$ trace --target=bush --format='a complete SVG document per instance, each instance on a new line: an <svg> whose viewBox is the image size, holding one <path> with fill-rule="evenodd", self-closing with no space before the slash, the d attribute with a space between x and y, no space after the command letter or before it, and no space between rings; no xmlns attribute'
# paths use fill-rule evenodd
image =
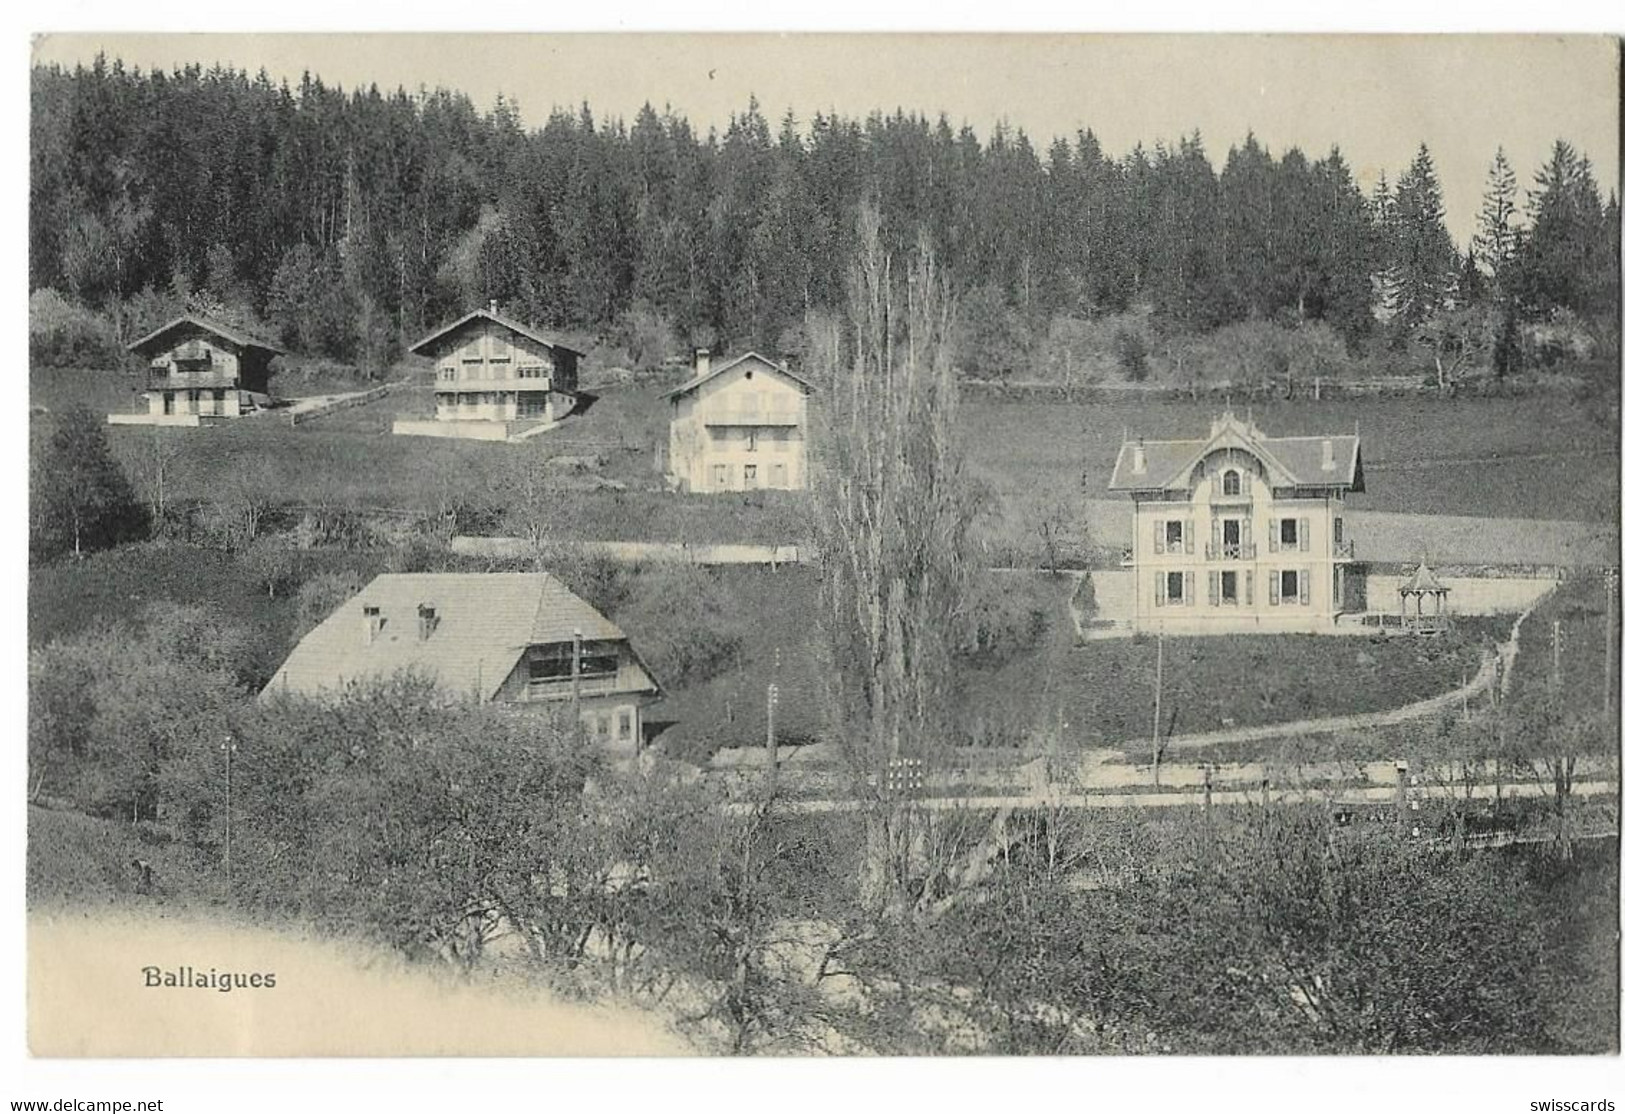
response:
<svg viewBox="0 0 1625 1114"><path fill-rule="evenodd" d="M1149 346L1141 331L1124 328L1117 333L1116 344L1119 369L1130 382L1140 382L1146 380L1149 369Z"/></svg>
<svg viewBox="0 0 1625 1114"><path fill-rule="evenodd" d="M744 641L743 627L728 596L720 589L714 577L698 566L672 563L651 566L637 577L625 609L626 625L639 651L664 686L672 687L713 678L738 664Z"/></svg>
<svg viewBox="0 0 1625 1114"><path fill-rule="evenodd" d="M111 323L104 317L65 298L53 289L43 288L32 293L29 300L29 357L31 365L47 367L103 367L116 370L125 362L126 354Z"/></svg>

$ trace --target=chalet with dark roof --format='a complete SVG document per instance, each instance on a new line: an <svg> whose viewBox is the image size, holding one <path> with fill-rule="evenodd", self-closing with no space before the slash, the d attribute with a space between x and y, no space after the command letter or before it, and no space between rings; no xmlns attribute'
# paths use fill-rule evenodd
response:
<svg viewBox="0 0 1625 1114"><path fill-rule="evenodd" d="M495 302L435 330L411 346L410 352L435 360L435 411L433 421L401 420L394 424L395 433L501 440L549 427L573 410L577 395L577 369L581 353L544 336L531 327L499 313Z"/></svg>
<svg viewBox="0 0 1625 1114"><path fill-rule="evenodd" d="M282 351L232 325L197 315L181 315L129 345L128 350L147 361L144 385L145 412L109 415L111 423L198 426L236 418L270 404L270 363Z"/></svg>

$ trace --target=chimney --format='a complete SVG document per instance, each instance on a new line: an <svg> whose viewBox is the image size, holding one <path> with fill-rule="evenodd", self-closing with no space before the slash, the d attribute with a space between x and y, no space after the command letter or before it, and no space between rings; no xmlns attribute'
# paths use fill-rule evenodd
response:
<svg viewBox="0 0 1625 1114"><path fill-rule="evenodd" d="M497 300L493 299L489 302L488 309L489 314L493 316L497 315L498 311L498 304Z"/></svg>
<svg viewBox="0 0 1625 1114"><path fill-rule="evenodd" d="M695 378L702 377L710 371L710 353L708 349L700 348L695 350Z"/></svg>
<svg viewBox="0 0 1625 1114"><path fill-rule="evenodd" d="M1323 471L1333 471L1335 467L1332 438L1323 438L1322 445L1321 467Z"/></svg>
<svg viewBox="0 0 1625 1114"><path fill-rule="evenodd" d="M364 605L363 610L363 645L372 645L381 634L387 621L381 613L381 609L374 605Z"/></svg>
<svg viewBox="0 0 1625 1114"><path fill-rule="evenodd" d="M1139 475L1146 473L1146 464L1143 437L1133 445L1132 472Z"/></svg>
<svg viewBox="0 0 1625 1114"><path fill-rule="evenodd" d="M420 642L428 639L438 625L438 616L436 607L429 603L421 603L418 607L418 635Z"/></svg>

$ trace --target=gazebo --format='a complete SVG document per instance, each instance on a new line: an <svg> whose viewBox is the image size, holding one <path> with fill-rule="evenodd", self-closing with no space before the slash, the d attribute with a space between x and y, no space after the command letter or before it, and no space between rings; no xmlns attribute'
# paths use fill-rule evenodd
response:
<svg viewBox="0 0 1625 1114"><path fill-rule="evenodd" d="M1406 633L1435 633L1448 630L1450 621L1447 609L1447 598L1450 590L1427 565L1424 558L1409 578L1399 588L1401 608L1401 630Z"/></svg>

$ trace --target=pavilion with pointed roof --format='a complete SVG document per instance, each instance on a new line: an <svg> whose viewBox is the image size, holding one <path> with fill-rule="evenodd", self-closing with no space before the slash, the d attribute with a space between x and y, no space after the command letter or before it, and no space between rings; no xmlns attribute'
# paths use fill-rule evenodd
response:
<svg viewBox="0 0 1625 1114"><path fill-rule="evenodd" d="M1410 576L1398 588L1401 607L1401 629L1408 633L1434 633L1448 630L1450 622L1447 603L1450 590L1428 565L1424 556Z"/></svg>

